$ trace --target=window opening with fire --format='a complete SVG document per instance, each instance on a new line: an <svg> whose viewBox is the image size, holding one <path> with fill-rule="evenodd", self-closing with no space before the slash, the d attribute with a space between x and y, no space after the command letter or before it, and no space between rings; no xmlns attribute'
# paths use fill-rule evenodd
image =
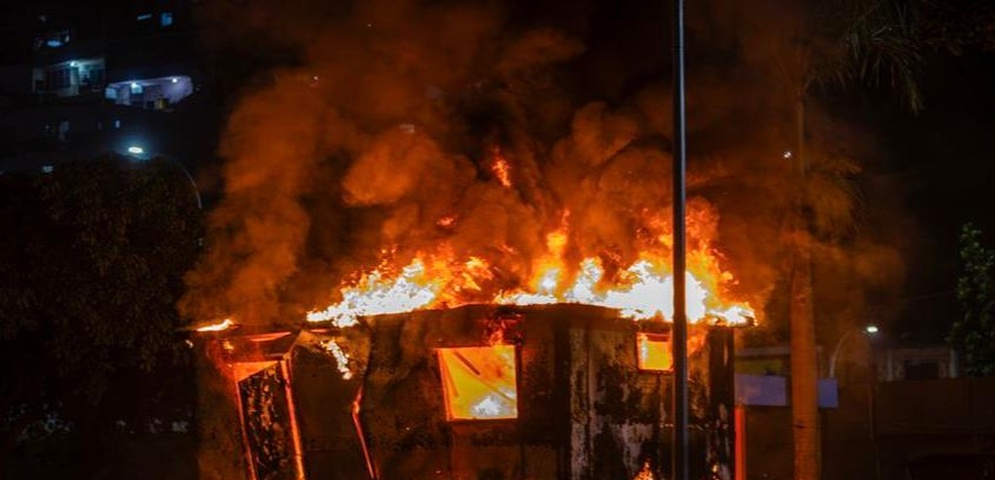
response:
<svg viewBox="0 0 995 480"><path fill-rule="evenodd" d="M668 334L664 334L644 333L640 332L637 337L638 369L646 371L668 372L673 370L673 361L671 349L670 339Z"/></svg>
<svg viewBox="0 0 995 480"><path fill-rule="evenodd" d="M442 348L437 350L447 417L449 421L466 420L513 419L518 417L517 402L517 389L515 345L495 345L482 347Z"/></svg>

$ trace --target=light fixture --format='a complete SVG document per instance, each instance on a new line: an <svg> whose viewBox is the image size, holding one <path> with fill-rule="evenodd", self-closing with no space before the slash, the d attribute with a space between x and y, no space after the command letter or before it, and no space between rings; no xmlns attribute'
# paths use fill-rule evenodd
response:
<svg viewBox="0 0 995 480"><path fill-rule="evenodd" d="M130 86L132 89L137 88L138 88L139 84L138 86L137 82L131 82Z"/></svg>
<svg viewBox="0 0 995 480"><path fill-rule="evenodd" d="M128 152L135 155L140 155L144 153L144 149L142 147L135 145L131 146L130 145L127 149Z"/></svg>
<svg viewBox="0 0 995 480"><path fill-rule="evenodd" d="M77 61L70 61L69 65L71 66L69 67L77 67L78 63Z"/></svg>
<svg viewBox="0 0 995 480"><path fill-rule="evenodd" d="M867 325L865 328L865 332L869 334L877 334L879 331L879 327L875 325L871 324L872 325Z"/></svg>
<svg viewBox="0 0 995 480"><path fill-rule="evenodd" d="M176 77L172 77L171 79L171 83L176 84L174 83L178 83L178 79Z"/></svg>

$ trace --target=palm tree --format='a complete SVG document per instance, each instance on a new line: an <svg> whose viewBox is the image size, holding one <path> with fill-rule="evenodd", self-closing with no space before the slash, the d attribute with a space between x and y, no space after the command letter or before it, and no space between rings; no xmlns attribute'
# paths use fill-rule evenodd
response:
<svg viewBox="0 0 995 480"><path fill-rule="evenodd" d="M810 28L804 28L791 44L791 63L781 66L789 87L793 89L795 134L792 156L798 165L793 213L788 225L791 251L790 296L791 395L795 480L817 480L821 474L821 437L817 405L818 373L812 275L814 233L840 228L841 222L825 221L833 218L848 217L849 212L834 211L840 203L824 201L825 190L814 187L816 176L830 176L830 183L842 187L833 194L849 195L849 190L839 174L842 170L815 164L806 149L809 139L806 124L808 105L817 86L845 89L856 83L888 87L912 112L920 109L921 101L917 80L921 59L913 39L911 0L834 0L815 2Z"/></svg>

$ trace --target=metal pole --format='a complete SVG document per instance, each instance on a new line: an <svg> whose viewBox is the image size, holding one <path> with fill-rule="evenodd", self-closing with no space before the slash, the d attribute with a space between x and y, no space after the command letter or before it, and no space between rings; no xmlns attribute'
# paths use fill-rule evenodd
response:
<svg viewBox="0 0 995 480"><path fill-rule="evenodd" d="M856 332L856 329L851 329L844 334L839 340L835 346L830 358L829 365L829 378L835 378L835 371L837 359L843 345L846 340Z"/></svg>
<svg viewBox="0 0 995 480"><path fill-rule="evenodd" d="M199 189L191 173L181 164L173 158L166 156L162 156L159 158L163 158L178 168L185 176L193 189L198 209L203 210L203 205Z"/></svg>
<svg viewBox="0 0 995 480"><path fill-rule="evenodd" d="M672 480L689 480L688 400L688 376L686 303L685 200L685 179L686 157L685 132L684 39L684 0L674 0L673 97L673 258L674 280L673 354L674 360L673 421Z"/></svg>

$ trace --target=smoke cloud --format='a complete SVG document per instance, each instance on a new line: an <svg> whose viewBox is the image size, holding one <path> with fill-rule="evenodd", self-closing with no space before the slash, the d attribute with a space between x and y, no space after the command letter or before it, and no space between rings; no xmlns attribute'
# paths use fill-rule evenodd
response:
<svg viewBox="0 0 995 480"><path fill-rule="evenodd" d="M546 234L566 224L570 232L566 253L569 258L599 257L609 271L627 266L670 229L671 170L669 15L650 1L619 8L612 2L523 3L392 0L341 2L290 0L283 2L213 2L204 13L208 47L235 72L253 72L227 122L220 153L226 160L224 198L211 215L207 252L187 279L189 289L180 306L184 315L202 322L231 315L243 323L300 322L305 311L333 302L334 289L356 271L376 265L387 255L400 266L419 253L446 248L455 258L484 257L492 263L494 288L513 287L528 277L532 260L546 253ZM801 8L716 0L689 10L689 231L692 247L710 240L738 282L728 287L757 306L765 305L786 271L785 222L800 180L789 152L793 141L790 32L808 25ZM867 281L879 286L893 281L901 265L887 248L865 242L850 251L835 240L853 234L854 195L847 180L858 173L854 137L820 136L813 131L811 149L814 222L825 237L825 257L846 265L855 292ZM508 186L493 169L498 160L508 164Z"/></svg>

